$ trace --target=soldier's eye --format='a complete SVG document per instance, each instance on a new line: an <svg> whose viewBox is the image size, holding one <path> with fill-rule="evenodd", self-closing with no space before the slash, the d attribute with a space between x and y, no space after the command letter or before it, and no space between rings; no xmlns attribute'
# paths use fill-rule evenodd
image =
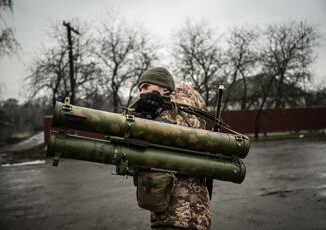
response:
<svg viewBox="0 0 326 230"><path fill-rule="evenodd" d="M141 90L142 89L146 90L147 89L149 85L148 84L144 84L141 86Z"/></svg>

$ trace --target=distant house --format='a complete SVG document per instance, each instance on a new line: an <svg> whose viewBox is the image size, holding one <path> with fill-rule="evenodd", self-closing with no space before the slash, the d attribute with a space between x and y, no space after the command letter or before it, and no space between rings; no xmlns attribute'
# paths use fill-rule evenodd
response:
<svg viewBox="0 0 326 230"><path fill-rule="evenodd" d="M257 75L257 76L245 79L246 86L244 86L244 81L241 79L237 80L231 89L227 88L226 90L232 90L232 91L228 100L228 110L242 110L255 109L259 108L262 100L262 96L264 92L264 87L266 88L268 81L265 76L261 75ZM283 83L282 88L283 95L282 98L282 102L280 108L289 108L302 107L322 105L326 106L326 88L322 91L318 92L314 91L305 91L299 87L292 85L294 84ZM277 92L278 81L279 80L275 79L268 96L265 104L265 108L275 108L275 100Z"/></svg>

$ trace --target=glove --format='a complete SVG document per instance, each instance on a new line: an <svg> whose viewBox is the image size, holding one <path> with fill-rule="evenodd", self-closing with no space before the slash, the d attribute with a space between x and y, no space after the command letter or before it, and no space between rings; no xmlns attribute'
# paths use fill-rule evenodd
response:
<svg viewBox="0 0 326 230"><path fill-rule="evenodd" d="M149 119L153 119L153 120L158 116L160 111L158 110L163 107L161 106L165 103L164 102L159 92L155 91L147 93L145 93L140 95L140 99L136 108L135 111L136 112L140 113L142 118L143 117Z"/></svg>

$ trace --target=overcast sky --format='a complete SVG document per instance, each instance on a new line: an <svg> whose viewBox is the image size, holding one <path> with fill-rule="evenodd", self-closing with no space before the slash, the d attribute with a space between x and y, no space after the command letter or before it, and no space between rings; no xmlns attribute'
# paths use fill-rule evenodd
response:
<svg viewBox="0 0 326 230"><path fill-rule="evenodd" d="M222 32L233 26L246 24L253 25L265 25L266 23L285 22L292 20L305 20L317 26L324 37L317 52L318 56L317 62L314 66L314 72L318 82L326 81L326 0L203 0L114 0L94 0L90 1L74 0L14 0L14 11L12 15L4 15L7 24L15 27L17 39L21 44L22 50L18 57L0 58L0 85L1 89L0 100L12 97L22 100L26 93L22 87L23 78L28 75L28 65L40 49L42 43L44 44L49 25L54 21L61 21L76 17L96 23L100 21L111 8L117 11L131 22L138 22L157 37L161 37L167 41L171 39L170 35L176 28L184 23L187 18L195 20L205 20Z"/></svg>

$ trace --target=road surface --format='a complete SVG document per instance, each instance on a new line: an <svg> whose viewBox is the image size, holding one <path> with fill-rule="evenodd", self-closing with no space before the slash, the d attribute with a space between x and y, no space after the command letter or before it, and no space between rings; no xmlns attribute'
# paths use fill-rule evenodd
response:
<svg viewBox="0 0 326 230"><path fill-rule="evenodd" d="M42 164L0 167L0 229L56 229L69 230L96 229L150 229L149 218L149 213L139 208L136 203L135 188L132 184L132 178L127 178L112 175L113 166L67 159L62 159L57 167L52 167L50 160ZM228 182L214 181L214 192L212 202L212 229L221 229L225 230L240 229L326 229L326 141L307 141L298 140L294 141L263 142L253 144L249 154L245 161L247 168L246 180L240 185Z"/></svg>

